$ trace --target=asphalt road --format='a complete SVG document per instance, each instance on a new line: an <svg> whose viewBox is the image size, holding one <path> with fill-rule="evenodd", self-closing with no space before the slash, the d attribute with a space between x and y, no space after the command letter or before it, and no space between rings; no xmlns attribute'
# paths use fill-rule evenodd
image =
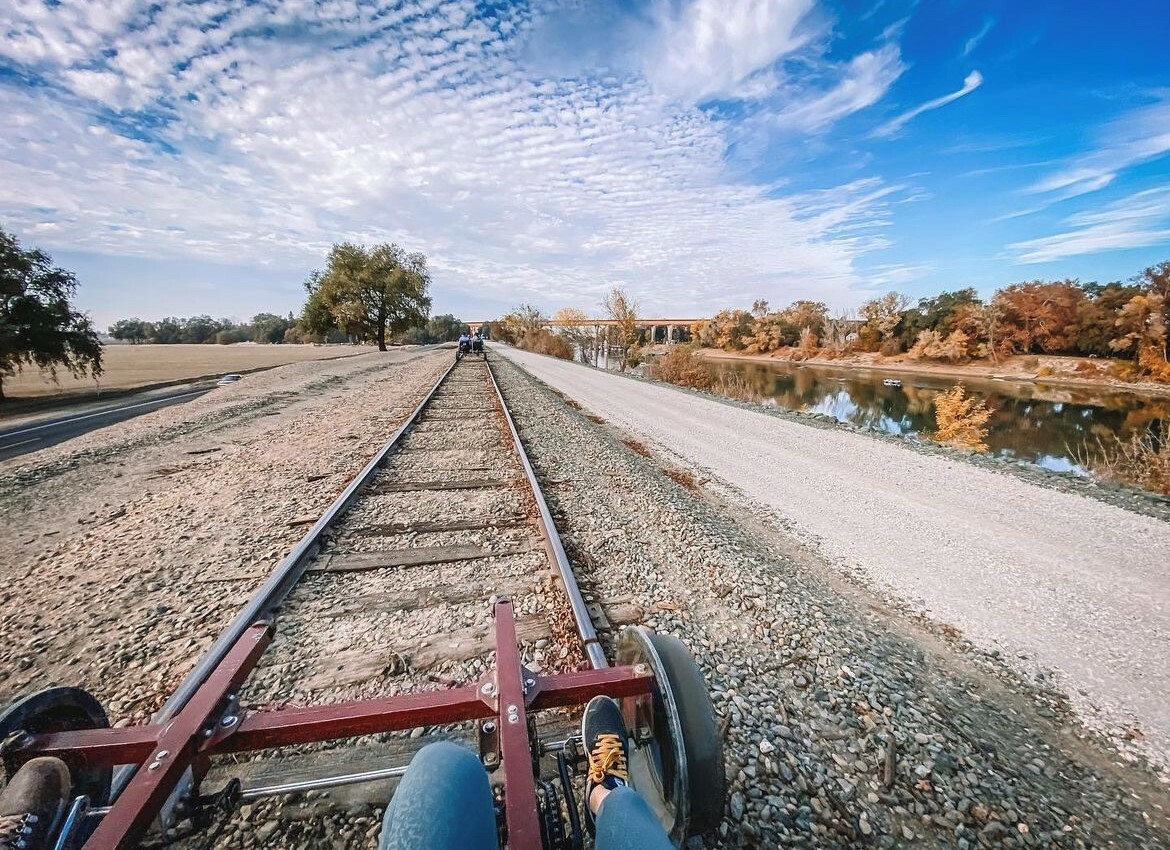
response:
<svg viewBox="0 0 1170 850"><path fill-rule="evenodd" d="M120 398L111 402L83 405L73 408L70 412L30 422L26 421L10 428L0 430L0 460L5 460L57 444L93 430L123 421L161 408L193 399L210 391L214 387L187 385L164 391L154 391Z"/></svg>

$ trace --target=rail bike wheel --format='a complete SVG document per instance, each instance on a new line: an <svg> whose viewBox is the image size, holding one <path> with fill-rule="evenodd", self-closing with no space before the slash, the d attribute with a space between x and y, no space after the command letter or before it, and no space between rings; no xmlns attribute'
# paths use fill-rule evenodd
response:
<svg viewBox="0 0 1170 850"><path fill-rule="evenodd" d="M726 783L722 740L718 732L715 713L704 678L686 646L678 639L639 627L624 629L617 646L617 663L623 665L646 664L655 678L651 696L622 700L623 712L634 739L630 751L630 783L646 799L676 846L682 846L688 835L713 831L722 819L726 804Z"/></svg>
<svg viewBox="0 0 1170 850"><path fill-rule="evenodd" d="M19 699L0 712L0 743L21 732L35 734L105 728L109 728L109 721L104 710L96 698L83 689L72 687L52 687ZM113 768L70 764L73 796L87 795L91 806L105 806L109 800ZM15 771L15 762L4 753L4 772L6 783Z"/></svg>

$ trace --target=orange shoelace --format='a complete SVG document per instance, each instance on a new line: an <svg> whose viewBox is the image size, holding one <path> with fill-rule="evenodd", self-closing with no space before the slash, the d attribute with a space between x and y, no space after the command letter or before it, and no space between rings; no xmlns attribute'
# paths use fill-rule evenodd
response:
<svg viewBox="0 0 1170 850"><path fill-rule="evenodd" d="M598 736L595 746L589 754L589 779L596 784L602 783L609 774L628 782L628 769L621 739L617 735L610 733L603 733Z"/></svg>

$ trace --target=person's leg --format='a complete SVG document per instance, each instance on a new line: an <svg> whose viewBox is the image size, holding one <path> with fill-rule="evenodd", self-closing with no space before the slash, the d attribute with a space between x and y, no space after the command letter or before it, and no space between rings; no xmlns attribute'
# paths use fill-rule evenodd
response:
<svg viewBox="0 0 1170 850"><path fill-rule="evenodd" d="M492 794L485 770L477 757L467 748L448 742L438 742L427 745L416 754L385 811L379 846L380 850L497 850L498 840Z"/></svg>
<svg viewBox="0 0 1170 850"><path fill-rule="evenodd" d="M595 834L595 847L599 850L672 850L672 845L662 826L642 797L629 787L628 752L629 735L619 705L609 697L597 696L587 704L582 720L582 737L588 757L589 767L585 788L585 823L590 832Z"/></svg>
<svg viewBox="0 0 1170 850"><path fill-rule="evenodd" d="M662 826L642 797L630 787L620 787L604 795L596 817L596 833L595 844L596 850L673 850L673 845Z"/></svg>

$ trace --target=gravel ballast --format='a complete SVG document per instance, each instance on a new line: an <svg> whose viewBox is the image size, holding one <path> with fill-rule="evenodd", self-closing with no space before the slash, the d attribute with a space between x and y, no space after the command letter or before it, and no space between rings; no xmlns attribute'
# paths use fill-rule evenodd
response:
<svg viewBox="0 0 1170 850"><path fill-rule="evenodd" d="M1170 760L1170 570L1170 524L1089 499L1028 484L1018 478L838 429L814 428L644 381L633 381L601 371L509 348L505 355L585 408L667 451L696 474L716 479L742 494L749 511L768 518L839 565L887 588L934 618L956 628L981 648L1002 654L1020 668L1053 676L1087 722L1164 767Z"/></svg>
<svg viewBox="0 0 1170 850"><path fill-rule="evenodd" d="M1079 732L1059 700L1006 673L1001 675L840 578L836 568L807 554L791 555L703 496L666 476L657 462L523 373L505 362L496 370L584 588L605 598L631 597L649 613L648 625L681 638L692 648L712 687L717 711L725 724L730 797L727 815L714 841L720 846L891 847L1167 847L1167 790L1151 771L1122 761L1095 736ZM613 420L625 415L620 379L602 384L607 396L588 405ZM641 385L632 385L648 413L666 416ZM725 436L705 447L709 455L732 441Z"/></svg>
<svg viewBox="0 0 1170 850"><path fill-rule="evenodd" d="M93 691L116 724L141 723L159 705L276 564L353 477L449 366L449 353L394 352L279 367L217 390L191 403L160 410L0 465L0 551L4 551L0 600L0 702L52 684L77 685Z"/></svg>

